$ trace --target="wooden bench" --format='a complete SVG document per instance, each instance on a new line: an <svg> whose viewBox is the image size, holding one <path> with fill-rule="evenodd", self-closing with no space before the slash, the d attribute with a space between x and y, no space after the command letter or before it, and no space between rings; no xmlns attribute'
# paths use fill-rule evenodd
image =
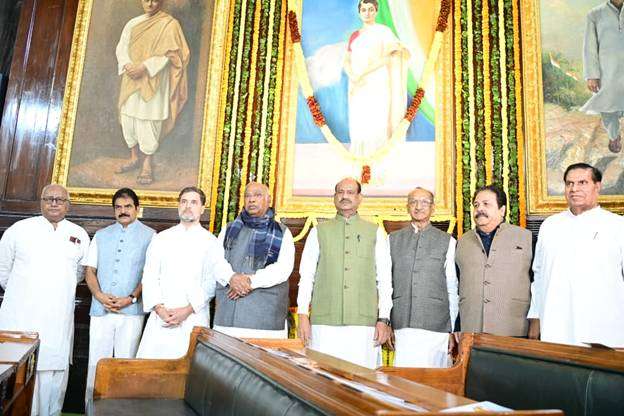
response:
<svg viewBox="0 0 624 416"><path fill-rule="evenodd" d="M522 410L550 408L563 410L566 415L600 416L605 415L624 415L624 352L603 349L578 347L530 340L481 334L463 334L459 350L459 359L453 367L446 369L380 367L385 374L398 376L478 401L491 401L506 407Z"/></svg>
<svg viewBox="0 0 624 416"><path fill-rule="evenodd" d="M262 415L379 415L394 416L420 414L438 415L441 410L475 402L469 399L395 376L361 367L303 348L298 340L239 340L199 326L193 330L187 355L176 360L116 359L102 359L97 366L94 394L94 414L119 416L135 414L165 415L229 414L257 416ZM510 412L514 415L560 415L561 411Z"/></svg>
<svg viewBox="0 0 624 416"><path fill-rule="evenodd" d="M40 342L36 333L5 331L0 331L0 414L14 416L29 416L31 411L36 372L37 356Z"/></svg>

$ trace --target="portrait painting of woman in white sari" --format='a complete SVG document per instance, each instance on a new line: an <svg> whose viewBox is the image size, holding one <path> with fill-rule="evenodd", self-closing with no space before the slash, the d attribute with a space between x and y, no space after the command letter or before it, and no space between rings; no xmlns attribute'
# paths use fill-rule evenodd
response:
<svg viewBox="0 0 624 416"><path fill-rule="evenodd" d="M364 25L350 36L347 46L344 68L349 80L348 96L350 151L357 156L370 156L390 140L394 130L404 116L407 104L407 79L409 52L388 26L375 22L379 7L377 0L360 0L358 6L359 15Z"/></svg>
<svg viewBox="0 0 624 416"><path fill-rule="evenodd" d="M403 195L416 184L431 189L435 189L436 155L436 80L432 79L424 86L420 81L434 34L438 0L405 1L389 0L303 0L301 14L301 41L310 82L327 124L335 138L342 144L351 156L347 157L329 144L320 128L315 124L305 99L299 90L297 99L293 183L293 196L322 196L331 194L335 182L345 176L360 177L364 165L371 169L370 181L364 188L365 195L390 197ZM405 135L398 140L391 140L405 114L415 92L420 87L427 91L418 112ZM329 167L311 176L309 172L319 166Z"/></svg>

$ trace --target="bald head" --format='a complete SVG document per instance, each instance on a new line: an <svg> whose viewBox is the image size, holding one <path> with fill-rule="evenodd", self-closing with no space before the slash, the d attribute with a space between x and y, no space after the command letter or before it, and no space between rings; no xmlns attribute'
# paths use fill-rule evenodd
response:
<svg viewBox="0 0 624 416"><path fill-rule="evenodd" d="M55 225L64 219L69 207L69 195L67 191L63 186L56 184L49 184L43 188L41 195L41 211L43 216L51 223Z"/></svg>
<svg viewBox="0 0 624 416"><path fill-rule="evenodd" d="M267 212L271 204L271 199L268 187L262 183L256 182L251 182L245 187L244 200L244 207L248 214L253 217L263 217Z"/></svg>

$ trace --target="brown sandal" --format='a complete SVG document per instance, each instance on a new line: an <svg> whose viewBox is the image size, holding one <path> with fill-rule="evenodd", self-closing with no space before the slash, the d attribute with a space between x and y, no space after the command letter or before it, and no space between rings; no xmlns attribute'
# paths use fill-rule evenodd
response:
<svg viewBox="0 0 624 416"><path fill-rule="evenodd" d="M137 169L140 165L140 163L138 159L137 160L129 162L120 166L115 172L116 174L120 174L128 172Z"/></svg>
<svg viewBox="0 0 624 416"><path fill-rule="evenodd" d="M620 152L622 148L621 138L619 135L618 138L609 141L608 149L613 153L618 153Z"/></svg>
<svg viewBox="0 0 624 416"><path fill-rule="evenodd" d="M149 185L153 183L154 179L152 174L150 173L142 173L138 175L137 179L137 183L141 185Z"/></svg>

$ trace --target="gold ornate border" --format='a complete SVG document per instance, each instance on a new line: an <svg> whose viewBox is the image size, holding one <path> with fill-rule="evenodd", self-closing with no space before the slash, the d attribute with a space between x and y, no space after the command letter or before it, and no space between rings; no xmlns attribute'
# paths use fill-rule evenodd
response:
<svg viewBox="0 0 624 416"><path fill-rule="evenodd" d="M293 195L293 175L298 85L294 63L293 47L290 39L287 35L284 50L284 72L281 108L281 125L279 139L279 144L276 195L275 207L282 217L290 217L294 215L315 216L336 213L331 197L305 197ZM436 68L436 91L438 92L435 115L436 137L441 139L435 140L436 164L436 193L435 198L437 219L454 219L454 152L453 71L453 32L447 29ZM361 215L403 218L405 209L404 204L405 197L372 198L367 198L360 210ZM298 0L297 11L300 16L302 1ZM448 22L453 22L452 11ZM439 14L439 3L435 12Z"/></svg>
<svg viewBox="0 0 624 416"><path fill-rule="evenodd" d="M520 4L521 22L523 82L524 93L525 134L527 149L526 179L529 215L549 215L566 209L567 205L563 196L548 196L547 175L545 152L545 130L543 96L541 50L541 37L540 0L522 0ZM617 211L622 211L624 202L624 195L607 195L599 197L602 206Z"/></svg>
<svg viewBox="0 0 624 416"><path fill-rule="evenodd" d="M215 144L218 133L222 130L224 106L220 96L223 71L228 71L224 65L229 39L223 27L228 27L229 5L232 0L216 0L211 37L211 47L208 66L206 90L204 105L197 185L206 190L211 189L212 176L215 154ZM66 186L74 134L78 100L84 65L88 34L94 0L80 0L78 8L73 38L59 132L57 139L57 148L52 177L52 181ZM68 187L73 203L100 205L109 205L111 195L116 189L109 189ZM156 207L172 207L177 205L177 192L165 191L149 191L141 190L142 205Z"/></svg>

